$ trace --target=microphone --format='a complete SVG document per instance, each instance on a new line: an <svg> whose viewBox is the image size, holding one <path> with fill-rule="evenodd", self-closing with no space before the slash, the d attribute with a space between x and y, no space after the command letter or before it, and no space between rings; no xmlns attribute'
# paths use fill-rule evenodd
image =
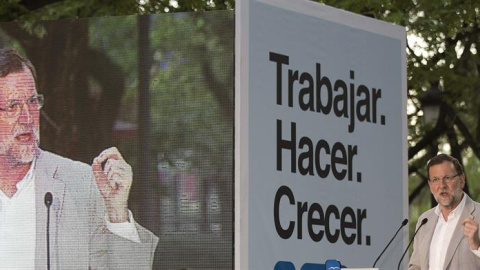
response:
<svg viewBox="0 0 480 270"><path fill-rule="evenodd" d="M372 267L374 269L376 264L380 258L384 253L395 238L401 229L407 224L408 224L408 219L404 219L401 225L398 229L394 235L383 250L377 258L374 263Z"/></svg>
<svg viewBox="0 0 480 270"><path fill-rule="evenodd" d="M425 217L421 222L420 226L418 227L410 241L407 247L400 260L398 264L397 270L401 269L400 268L401 263L404 257L409 249L409 248L413 241L417 233L423 225L427 223L428 221L427 217L426 219Z"/></svg>
<svg viewBox="0 0 480 270"><path fill-rule="evenodd" d="M47 208L47 216L46 231L46 235L47 255L47 270L50 270L50 232L49 234L50 226L50 206L52 205L53 199L52 193L48 192L45 195L44 199L45 205Z"/></svg>
<svg viewBox="0 0 480 270"><path fill-rule="evenodd" d="M45 195L45 199L44 197L46 208L47 206L47 210L49 209L52 204L53 200L53 196L52 193L48 192Z"/></svg>

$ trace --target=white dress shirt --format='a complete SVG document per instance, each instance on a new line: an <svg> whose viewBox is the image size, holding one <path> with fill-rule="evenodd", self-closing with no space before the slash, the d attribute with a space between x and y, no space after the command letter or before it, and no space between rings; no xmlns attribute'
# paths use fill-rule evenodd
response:
<svg viewBox="0 0 480 270"><path fill-rule="evenodd" d="M107 229L111 232L117 235L127 239L134 242L140 243L141 241L139 237L138 232L135 226L135 221L132 213L129 209L129 219L127 222L119 223L113 223L109 222L107 216L105 216L105 221Z"/></svg>
<svg viewBox="0 0 480 270"><path fill-rule="evenodd" d="M446 222L444 218L438 205L435 209L435 213L439 216L430 245L429 258L429 269L434 270L443 269L443 267L448 247L454 231L458 223L464 208L466 200L466 196L464 195L460 203L448 216L447 220Z"/></svg>
<svg viewBox="0 0 480 270"><path fill-rule="evenodd" d="M36 212L33 165L26 175L21 181L17 183L17 192L10 198L0 190L0 269L7 269L11 270L24 269L34 269L35 264L36 222Z"/></svg>

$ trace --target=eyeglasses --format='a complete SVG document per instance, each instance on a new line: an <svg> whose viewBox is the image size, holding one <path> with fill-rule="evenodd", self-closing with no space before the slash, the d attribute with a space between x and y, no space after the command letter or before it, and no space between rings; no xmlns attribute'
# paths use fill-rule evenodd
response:
<svg viewBox="0 0 480 270"><path fill-rule="evenodd" d="M35 94L37 95L32 95L31 97L24 101L18 100L9 100L9 101L8 105L4 107L0 107L0 111L3 111L6 115L6 116L10 118L14 118L19 116L24 104L26 104L28 108L29 111L39 111L42 107L44 104L44 96L41 94Z"/></svg>
<svg viewBox="0 0 480 270"><path fill-rule="evenodd" d="M431 184L439 184L441 179L443 182L450 183L454 181L456 177L460 176L463 173L458 173L458 174L451 176L447 175L442 178L435 177L430 179L429 180Z"/></svg>

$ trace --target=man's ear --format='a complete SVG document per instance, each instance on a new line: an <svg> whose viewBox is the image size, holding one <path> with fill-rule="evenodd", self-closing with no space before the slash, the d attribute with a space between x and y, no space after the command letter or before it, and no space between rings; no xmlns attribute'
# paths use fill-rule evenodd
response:
<svg viewBox="0 0 480 270"><path fill-rule="evenodd" d="M461 188L463 189L465 185L466 181L465 177L465 173L463 173L460 175L461 181Z"/></svg>

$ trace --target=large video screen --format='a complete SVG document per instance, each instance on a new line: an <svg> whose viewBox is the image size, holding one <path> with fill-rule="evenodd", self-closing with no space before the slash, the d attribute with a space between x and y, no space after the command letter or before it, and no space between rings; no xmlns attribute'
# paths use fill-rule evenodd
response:
<svg viewBox="0 0 480 270"><path fill-rule="evenodd" d="M14 189L5 188L2 176L1 206L16 210L16 215L0 214L0 220L11 227L0 229L0 258L12 260L11 265L23 267L16 259L25 258L25 265L46 269L47 265L53 269L144 269L233 269L233 182L234 68L234 11L215 11L136 16L131 16L0 24L0 47L6 55L13 51L31 63L34 69L24 64L3 74L0 54L0 125L0 164L0 170L15 168L18 183ZM34 153L31 159L14 159L12 153L1 147L11 142L13 149ZM15 236L22 235L21 241L13 239L12 230ZM129 211L123 212L126 199ZM12 126L13 134L6 132Z"/></svg>

